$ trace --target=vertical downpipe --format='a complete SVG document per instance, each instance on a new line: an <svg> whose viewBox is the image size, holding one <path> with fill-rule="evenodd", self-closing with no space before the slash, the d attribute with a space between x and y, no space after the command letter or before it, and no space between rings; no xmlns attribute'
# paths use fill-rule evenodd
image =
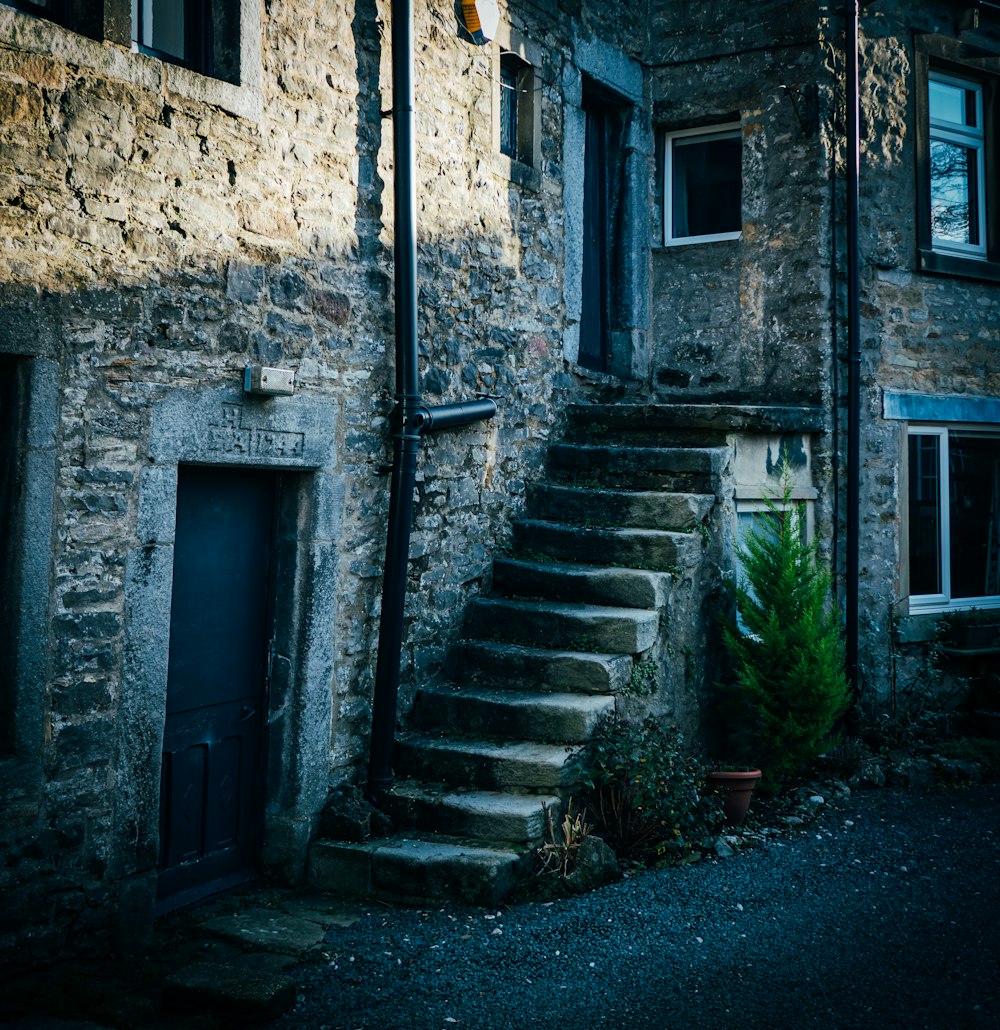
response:
<svg viewBox="0 0 1000 1030"><path fill-rule="evenodd" d="M859 0L845 0L845 21L847 136L846 144L847 178L847 295L848 387L847 436L847 510L845 576L846 654L848 675L857 699L859 684L860 461L861 341L860 309L861 271L859 208L860 142L859 65Z"/></svg>
<svg viewBox="0 0 1000 1030"><path fill-rule="evenodd" d="M378 802L395 781L392 768L409 549L417 457L421 424L418 376L416 263L416 204L414 126L414 20L412 0L393 0L391 7L394 220L394 280L396 405L393 415L393 457L382 600L374 690L370 750L366 794L371 802Z"/></svg>

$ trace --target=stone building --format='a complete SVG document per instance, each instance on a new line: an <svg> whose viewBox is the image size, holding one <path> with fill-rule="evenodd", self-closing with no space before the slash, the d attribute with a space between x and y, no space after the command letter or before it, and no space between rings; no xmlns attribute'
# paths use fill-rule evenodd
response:
<svg viewBox="0 0 1000 1030"><path fill-rule="evenodd" d="M540 735L526 774L487 750L458 752L407 736L398 752L411 777L519 797L560 793L557 759L616 698L696 728L714 674L712 638L735 536L788 468L818 538L844 584L851 475L860 476L859 693L871 708L887 701L946 608L998 605L1000 241L996 84L1000 75L1000 12L993 3L877 0L860 13L860 467L848 467L848 312L844 5L821 2L698 3L508 0L492 44L470 44L450 0L415 2L415 112L420 386L427 404L497 396L496 417L422 439L418 464L400 676L400 723L445 739L448 719L493 741ZM392 23L408 3L224 0L176 5L9 0L0 6L0 498L4 667L0 677L4 948L35 955L87 930L129 941L148 934L154 912L262 870L301 880L329 787L365 781L389 493L394 393ZM396 792L394 817L416 821L432 802L411 786ZM313 846L314 879L349 874ZM444 807L444 829L471 833L467 809ZM253 367L283 370L263 393L245 376ZM368 851L357 884L374 886ZM457 701L449 680L474 687ZM498 701L501 673L516 687Z"/></svg>

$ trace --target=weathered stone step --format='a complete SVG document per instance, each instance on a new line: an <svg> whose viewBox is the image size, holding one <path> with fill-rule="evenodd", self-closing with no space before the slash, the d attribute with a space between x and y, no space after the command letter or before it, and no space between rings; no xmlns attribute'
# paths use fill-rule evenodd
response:
<svg viewBox="0 0 1000 1030"><path fill-rule="evenodd" d="M382 805L395 827L445 833L485 841L502 841L528 846L540 845L545 836L545 818L543 805L549 805L557 822L561 811L561 799L555 796L470 790L455 791L441 784L404 780L397 781L392 790L385 795Z"/></svg>
<svg viewBox="0 0 1000 1030"><path fill-rule="evenodd" d="M539 554L551 559L579 562L594 562L652 570L667 570L675 567L692 568L700 561L703 545L700 534L631 528L600 528L578 527L536 520L519 520L513 527L515 549L523 553Z"/></svg>
<svg viewBox="0 0 1000 1030"><path fill-rule="evenodd" d="M551 483L540 483L528 488L529 511L532 516L543 520L579 524L618 526L666 530L690 530L701 524L711 511L716 498L711 494L676 493L663 491L614 491L593 488L589 489Z"/></svg>
<svg viewBox="0 0 1000 1030"><path fill-rule="evenodd" d="M728 404L724 403L616 403L610 404L569 404L566 411L572 425L579 429L593 431L596 426L603 432L622 430L634 432L650 430L666 431L673 430L733 433L737 431L770 432L780 431L797 432L818 432L824 428L828 414L820 407Z"/></svg>
<svg viewBox="0 0 1000 1030"><path fill-rule="evenodd" d="M715 493L717 481L730 456L729 447L637 447L559 443L550 445L548 452L549 469L561 480L579 483L595 482L607 486L623 486L633 489L662 489L682 492Z"/></svg>
<svg viewBox="0 0 1000 1030"><path fill-rule="evenodd" d="M415 728L426 730L438 729L493 738L503 737L516 739L551 742L581 742L588 739L600 718L614 707L614 697L610 695L564 694L506 690L488 690L463 687L424 689L418 693L411 721Z"/></svg>
<svg viewBox="0 0 1000 1030"><path fill-rule="evenodd" d="M668 573L620 567L605 568L581 563L549 563L497 557L493 564L493 591L504 596L540 597L550 600L633 608L653 609L667 604L673 580Z"/></svg>
<svg viewBox="0 0 1000 1030"><path fill-rule="evenodd" d="M395 769L401 775L422 780L441 781L458 786L501 791L510 789L540 793L557 793L572 786L574 774L566 762L573 750L570 746L519 741L500 743L483 740L467 740L407 732L398 738L395 753Z"/></svg>
<svg viewBox="0 0 1000 1030"><path fill-rule="evenodd" d="M316 841L310 847L308 873L309 884L318 889L347 896L374 896L414 904L436 902L499 905L516 883L521 869L530 853L500 844L490 847L474 842L433 835L400 835L363 843Z"/></svg>
<svg viewBox="0 0 1000 1030"><path fill-rule="evenodd" d="M472 602L467 630L470 636L554 647L564 647L601 653L635 654L645 651L655 643L659 621L658 612L629 608L478 597Z"/></svg>
<svg viewBox="0 0 1000 1030"><path fill-rule="evenodd" d="M633 663L630 655L605 655L586 652L552 650L496 641L465 640L458 643L452 653L450 667L452 676L464 683L505 689L565 692L578 692L588 694L616 692L630 682Z"/></svg>

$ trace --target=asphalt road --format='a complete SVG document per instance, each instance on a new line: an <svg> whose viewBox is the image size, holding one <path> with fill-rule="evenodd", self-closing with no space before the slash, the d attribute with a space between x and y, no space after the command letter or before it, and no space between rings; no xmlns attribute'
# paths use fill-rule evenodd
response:
<svg viewBox="0 0 1000 1030"><path fill-rule="evenodd" d="M733 858L638 874L606 889L550 904L526 904L498 910L405 910L372 905L353 927L332 929L326 939L329 962L298 968L299 997L296 1008L272 1027L413 1029L473 1028L736 1028L997 1028L1000 1019L1000 786L990 785L943 793L880 791L857 793L808 827Z"/></svg>

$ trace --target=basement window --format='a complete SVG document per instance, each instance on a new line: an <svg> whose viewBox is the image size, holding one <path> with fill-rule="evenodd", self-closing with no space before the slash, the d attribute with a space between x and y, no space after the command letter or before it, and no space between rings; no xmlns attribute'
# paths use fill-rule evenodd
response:
<svg viewBox="0 0 1000 1030"><path fill-rule="evenodd" d="M1000 433L941 425L937 426L911 426L908 435L908 543L910 611L937 611L974 606L1000 606Z"/></svg>
<svg viewBox="0 0 1000 1030"><path fill-rule="evenodd" d="M671 132L665 138L664 171L664 243L668 246L739 239L742 228L742 140L739 122L715 126Z"/></svg>

